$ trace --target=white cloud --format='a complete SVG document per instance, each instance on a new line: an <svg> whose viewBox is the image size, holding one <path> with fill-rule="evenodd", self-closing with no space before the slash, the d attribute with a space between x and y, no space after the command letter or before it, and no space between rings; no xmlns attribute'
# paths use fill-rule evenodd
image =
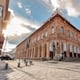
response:
<svg viewBox="0 0 80 80"><path fill-rule="evenodd" d="M5 37L8 36L10 38L10 37L12 38L12 35L13 37L17 35L17 36L21 36L24 33L25 34L25 33L31 33L29 29L27 29L27 27L23 27L22 24L30 25L32 28L35 28L35 29L39 28L41 26L37 22L32 22L22 18L21 17L16 17L16 16L12 17L8 25L7 25L7 29L3 31ZM5 51L10 51L13 48L17 46L13 44L9 44L7 39L7 44L5 45L5 41L3 46L4 49L4 45L5 45L5 48L6 50ZM10 49L11 48L11 49ZM4 51L4 50L3 50Z"/></svg>
<svg viewBox="0 0 80 80"><path fill-rule="evenodd" d="M40 2L42 5L43 6L47 9L48 9L49 12L53 12L53 6L51 0L40 0Z"/></svg>
<svg viewBox="0 0 80 80"><path fill-rule="evenodd" d="M21 22L22 23L24 22L20 19L16 17L13 17L7 26L7 28L5 32L4 33L5 37L7 35L8 36L12 36L16 34L17 35L21 35L23 33L29 33L30 31L25 28L21 26Z"/></svg>
<svg viewBox="0 0 80 80"><path fill-rule="evenodd" d="M71 16L76 17L80 15L80 13L76 11L76 9L72 7L66 6L66 9L69 16Z"/></svg>
<svg viewBox="0 0 80 80"><path fill-rule="evenodd" d="M30 31L31 30L27 29L27 27L22 26L22 24L29 25L31 27L36 29L40 27L40 26L37 22L33 21L33 22L22 18L20 17L13 16L10 20L7 26L6 30L3 30L3 33L5 37L8 36L12 36L19 35L19 36L24 33L30 33Z"/></svg>
<svg viewBox="0 0 80 80"><path fill-rule="evenodd" d="M40 24L36 21L35 20L33 21L34 20L31 21L27 19L25 19L21 17L16 17L18 18L23 21L21 22L27 25L31 25L30 26L36 29L40 27L42 25Z"/></svg>
<svg viewBox="0 0 80 80"><path fill-rule="evenodd" d="M15 15L13 10L9 8L8 10L10 11L12 16L16 16Z"/></svg>
<svg viewBox="0 0 80 80"><path fill-rule="evenodd" d="M10 44L7 40L6 44L4 41L2 52L8 52L17 47L16 46L15 44Z"/></svg>
<svg viewBox="0 0 80 80"><path fill-rule="evenodd" d="M54 8L55 9L60 7L59 2L58 4L58 0L51 0L52 4Z"/></svg>
<svg viewBox="0 0 80 80"><path fill-rule="evenodd" d="M18 7L21 8L22 8L22 3L21 2L17 2Z"/></svg>
<svg viewBox="0 0 80 80"><path fill-rule="evenodd" d="M25 8L25 10L26 14L31 15L31 10L29 8Z"/></svg>
<svg viewBox="0 0 80 80"><path fill-rule="evenodd" d="M45 1L47 0L42 0L44 3L49 4L52 6L47 6L51 9L52 9L52 11L57 8L62 9L67 11L68 16L76 17L80 16L80 0L49 0ZM54 8L52 8L52 7L53 7Z"/></svg>
<svg viewBox="0 0 80 80"><path fill-rule="evenodd" d="M78 17L80 15L80 11L79 6L80 8L80 3L77 3L80 2L80 0L77 0L77 2L74 1L76 0L62 0L58 2L60 3L59 4L61 9L65 9L66 10L68 15L74 17Z"/></svg>

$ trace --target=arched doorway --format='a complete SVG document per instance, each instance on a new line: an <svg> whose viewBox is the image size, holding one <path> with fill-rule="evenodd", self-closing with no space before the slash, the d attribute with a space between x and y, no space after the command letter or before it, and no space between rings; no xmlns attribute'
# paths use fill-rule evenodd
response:
<svg viewBox="0 0 80 80"><path fill-rule="evenodd" d="M44 58L46 58L47 54L47 44L44 44L44 49L43 50L44 54Z"/></svg>
<svg viewBox="0 0 80 80"><path fill-rule="evenodd" d="M50 43L49 51L50 55L49 53L50 60L51 58L52 60L55 55L55 43L53 42Z"/></svg>
<svg viewBox="0 0 80 80"><path fill-rule="evenodd" d="M40 44L40 59L42 55L41 56L42 50L42 46Z"/></svg>
<svg viewBox="0 0 80 80"><path fill-rule="evenodd" d="M66 53L66 43L62 43L62 57L66 57L67 56Z"/></svg>

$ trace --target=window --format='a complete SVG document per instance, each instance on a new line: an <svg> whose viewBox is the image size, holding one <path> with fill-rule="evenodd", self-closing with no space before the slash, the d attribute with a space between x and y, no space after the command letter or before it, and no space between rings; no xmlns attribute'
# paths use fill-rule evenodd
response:
<svg viewBox="0 0 80 80"><path fill-rule="evenodd" d="M72 37L74 40L74 33L72 31Z"/></svg>
<svg viewBox="0 0 80 80"><path fill-rule="evenodd" d="M80 35L78 39L79 39L80 42Z"/></svg>
<svg viewBox="0 0 80 80"><path fill-rule="evenodd" d="M73 38L73 32L71 30L71 38Z"/></svg>
<svg viewBox="0 0 80 80"><path fill-rule="evenodd" d="M38 35L38 41L40 39Z"/></svg>
<svg viewBox="0 0 80 80"><path fill-rule="evenodd" d="M76 41L76 34L74 34L74 38Z"/></svg>
<svg viewBox="0 0 80 80"><path fill-rule="evenodd" d="M38 40L40 40L40 36L38 36Z"/></svg>
<svg viewBox="0 0 80 80"><path fill-rule="evenodd" d="M67 33L68 38L70 38L70 30L68 30Z"/></svg>
<svg viewBox="0 0 80 80"><path fill-rule="evenodd" d="M42 32L41 39L43 39L44 34Z"/></svg>
<svg viewBox="0 0 80 80"><path fill-rule="evenodd" d="M79 53L79 47L77 47L77 53Z"/></svg>
<svg viewBox="0 0 80 80"><path fill-rule="evenodd" d="M70 44L68 44L68 49L70 52Z"/></svg>
<svg viewBox="0 0 80 80"><path fill-rule="evenodd" d="M36 37L34 40L34 44L36 41Z"/></svg>
<svg viewBox="0 0 80 80"><path fill-rule="evenodd" d="M0 6L0 16L2 16L2 6Z"/></svg>
<svg viewBox="0 0 80 80"><path fill-rule="evenodd" d="M74 45L72 45L72 52L74 52Z"/></svg>
<svg viewBox="0 0 80 80"><path fill-rule="evenodd" d="M54 32L54 27L52 27L51 30L51 34L55 33Z"/></svg>
<svg viewBox="0 0 80 80"><path fill-rule="evenodd" d="M48 34L46 30L45 35L46 38Z"/></svg>
<svg viewBox="0 0 80 80"><path fill-rule="evenodd" d="M65 28L61 27L61 30L60 30L63 35L64 33L64 29Z"/></svg>
<svg viewBox="0 0 80 80"><path fill-rule="evenodd" d="M74 46L74 53L76 53L76 46Z"/></svg>
<svg viewBox="0 0 80 80"><path fill-rule="evenodd" d="M27 42L26 48L29 48L29 43Z"/></svg>
<svg viewBox="0 0 80 80"><path fill-rule="evenodd" d="M70 45L70 52L73 52L72 45Z"/></svg>

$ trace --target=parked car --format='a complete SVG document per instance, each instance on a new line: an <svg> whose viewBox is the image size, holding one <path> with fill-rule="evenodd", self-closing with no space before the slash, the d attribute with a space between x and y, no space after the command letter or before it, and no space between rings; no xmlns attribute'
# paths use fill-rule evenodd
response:
<svg viewBox="0 0 80 80"><path fill-rule="evenodd" d="M6 56L2 56L0 57L2 61L3 60L12 60L14 59L9 56L7 54Z"/></svg>

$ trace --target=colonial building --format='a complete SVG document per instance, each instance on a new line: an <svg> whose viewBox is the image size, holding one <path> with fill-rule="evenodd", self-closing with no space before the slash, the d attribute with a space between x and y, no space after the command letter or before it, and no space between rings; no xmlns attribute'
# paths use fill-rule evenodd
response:
<svg viewBox="0 0 80 80"><path fill-rule="evenodd" d="M9 0L0 0L0 53L1 55L1 51L4 40L4 37L2 33L3 29L5 29L8 22L9 17L10 13L8 10Z"/></svg>
<svg viewBox="0 0 80 80"><path fill-rule="evenodd" d="M74 58L80 58L80 30L79 30L69 22L69 21L65 19L59 11L55 11L55 12L41 27L33 33L26 39L20 43L17 47L16 56L16 58L23 58L38 59L43 59L41 58L50 59L58 59L58 61L61 57Z"/></svg>

